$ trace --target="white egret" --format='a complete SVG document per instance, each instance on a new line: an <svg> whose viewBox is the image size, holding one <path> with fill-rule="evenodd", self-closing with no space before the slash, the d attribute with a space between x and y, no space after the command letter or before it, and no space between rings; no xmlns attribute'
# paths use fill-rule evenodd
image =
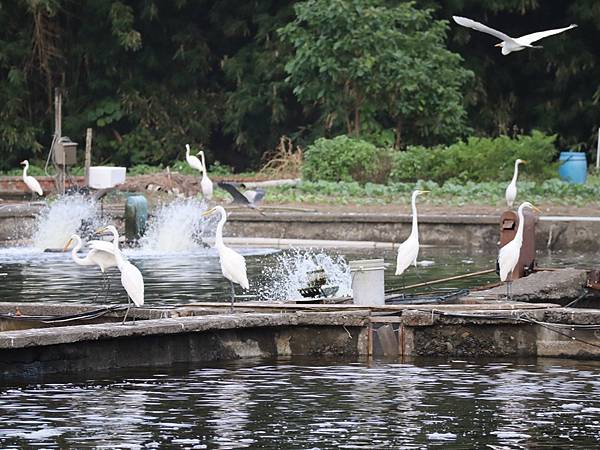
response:
<svg viewBox="0 0 600 450"><path fill-rule="evenodd" d="M526 48L542 48L538 46L531 45L535 42L552 35L558 34L576 27L575 23L567 27L537 32L522 36L517 38L513 38L497 30L491 28L485 25L467 18L458 16L453 16L454 21L459 25L494 36L502 41L494 46L502 48L502 54L507 55L512 52L520 51Z"/></svg>
<svg viewBox="0 0 600 450"><path fill-rule="evenodd" d="M33 177L27 175L28 167L29 169L29 164L28 160L24 160L19 164L24 165L23 174L23 181L31 191L32 200L36 192L39 196L43 196L43 191L39 182Z"/></svg>
<svg viewBox="0 0 600 450"><path fill-rule="evenodd" d="M201 151L197 154L201 156L202 173L202 177L200 185L203 196L206 200L211 200L213 195L213 182L208 178L207 172L204 152Z"/></svg>
<svg viewBox="0 0 600 450"><path fill-rule="evenodd" d="M136 307L141 307L144 303L144 282L143 277L139 269L127 260L122 254L118 246L118 232L114 226L111 225L101 228L96 232L101 233L107 231L112 232L114 239L112 246L112 252L117 262L117 266L121 273L121 282L128 295L128 307L122 323L124 324L126 320L131 307L132 300Z"/></svg>
<svg viewBox="0 0 600 450"><path fill-rule="evenodd" d="M105 274L108 268L117 266L117 260L114 255L113 244L103 241L91 241L87 244L91 249L85 257L79 257L77 253L81 250L83 244L79 235L73 234L64 246L63 251L67 250L74 241L76 245L72 248L71 255L72 260L77 264L83 266L90 266L95 265L100 268L104 282L105 290L107 295L110 288L110 278Z"/></svg>
<svg viewBox="0 0 600 450"><path fill-rule="evenodd" d="M507 282L507 298L511 300L512 296L511 287L512 283L512 279L509 279L519 260L523 240L524 220L523 209L527 207L539 212L542 212L530 203L528 202L523 202L518 209L518 227L514 238L500 249L498 259L501 281Z"/></svg>
<svg viewBox="0 0 600 450"><path fill-rule="evenodd" d="M412 230L409 236L398 248L396 275L400 275L407 269L410 264L414 264L415 268L417 265L417 259L419 250L418 227L416 201L417 196L428 192L430 191L416 190L412 194L411 204L412 206Z"/></svg>
<svg viewBox="0 0 600 450"><path fill-rule="evenodd" d="M221 268L223 276L228 279L231 285L232 296L231 297L231 310L234 306L235 292L234 283L239 284L244 289L248 289L249 285L246 268L246 263L244 257L232 249L225 246L223 241L222 232L227 217L225 209L221 206L217 206L201 214L207 216L218 212L221 216L216 230L215 245L219 255Z"/></svg>
<svg viewBox="0 0 600 450"><path fill-rule="evenodd" d="M201 172L203 171L203 167L201 161L196 157L198 156L190 155L190 148L189 144L186 144L186 160L191 167Z"/></svg>
<svg viewBox="0 0 600 450"><path fill-rule="evenodd" d="M505 196L508 207L512 208L515 199L517 194L517 189L516 185L518 174L518 168L519 164L525 164L528 162L520 159L516 159L514 167L514 172L513 177L510 183L507 187L505 192Z"/></svg>

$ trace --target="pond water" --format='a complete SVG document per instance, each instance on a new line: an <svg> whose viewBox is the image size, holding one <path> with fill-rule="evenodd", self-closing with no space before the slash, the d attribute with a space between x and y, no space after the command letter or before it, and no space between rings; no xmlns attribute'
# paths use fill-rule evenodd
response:
<svg viewBox="0 0 600 450"><path fill-rule="evenodd" d="M293 272L309 270L319 265L327 267L328 274L335 278L334 284L343 286L343 291L347 294L351 281L346 262L353 259L384 258L389 265L385 272L386 289L396 288L439 278L494 268L496 255L482 252L465 253L463 249L453 248L425 247L421 250L418 269L411 267L401 276L394 276L396 251L387 250L361 250L343 249L281 251L273 249L256 249L248 248L239 250L246 258L251 289L244 294L238 286L237 293L245 296L238 300L251 299L257 294L262 298L284 297L298 292L293 288L303 281ZM102 279L98 268L77 266L70 258L70 253L45 253L35 248L0 248L0 301L46 302L121 303L126 302L126 295L120 283L120 274L116 268L110 269L111 289L108 296L95 297L102 291ZM168 253L134 249L125 249L125 254L143 272L145 283L145 301L147 306L163 306L202 301L229 301L230 285L222 276L217 253L214 249L198 248L189 252ZM597 255L557 254L538 256L539 266L560 266L571 265L587 267L600 261ZM495 273L434 286L449 288L472 287L498 281Z"/></svg>
<svg viewBox="0 0 600 450"><path fill-rule="evenodd" d="M339 448L351 449L414 448L486 448L499 449L544 448L597 448L600 444L600 364L595 362L574 362L555 360L497 361L420 360L407 364L383 360L370 362L292 359L276 361L253 360L229 364L156 370L119 372L107 377L94 377L66 382L57 379L42 385L0 386L0 448L244 448L311 449Z"/></svg>

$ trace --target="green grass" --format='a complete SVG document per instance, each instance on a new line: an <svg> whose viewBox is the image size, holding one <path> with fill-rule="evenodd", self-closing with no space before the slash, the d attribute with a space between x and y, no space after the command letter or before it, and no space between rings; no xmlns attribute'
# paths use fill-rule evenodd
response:
<svg viewBox="0 0 600 450"><path fill-rule="evenodd" d="M415 189L431 190L431 194L421 199L420 202L435 205L447 205L458 206L470 204L485 205L494 205L503 203L505 188L509 182L483 182L479 183L469 182L462 184L448 182L441 186L434 182L422 181L415 183L392 183L385 185L368 183L364 185L354 182L304 182L296 186L282 186L268 189L267 201L279 203L310 203L371 205L402 204L409 203L411 192ZM552 179L539 183L531 181L519 181L517 202L527 200L535 204L553 204L581 206L599 205L600 201L600 175L590 175L586 185L578 185L566 183L558 179Z"/></svg>

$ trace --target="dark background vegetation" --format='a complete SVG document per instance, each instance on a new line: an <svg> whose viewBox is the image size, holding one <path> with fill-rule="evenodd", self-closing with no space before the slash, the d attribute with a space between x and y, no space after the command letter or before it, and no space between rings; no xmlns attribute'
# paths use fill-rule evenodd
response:
<svg viewBox="0 0 600 450"><path fill-rule="evenodd" d="M63 134L82 144L86 126L95 128L94 163L171 165L174 159L182 159L184 144L204 145L210 162L217 160L241 170L259 167L264 153L273 149L283 134L304 147L322 135L332 137L346 130L324 129L318 105L299 104L283 69L292 51L277 31L294 20L294 1L274 0L241 1L237 0L2 0L0 4L0 170L14 168L23 157L40 160L45 157L53 129L53 91L58 87L64 91ZM468 114L467 123L475 136L517 134L535 129L558 136L557 147L589 151L594 146L600 112L600 2L596 0L418 0L414 7L432 9L434 18L448 20L455 14L477 19L514 36L577 22L579 28L540 42L545 48L502 56L493 37L448 24L447 47L464 58L463 65L475 75L463 89ZM404 144L428 144L413 135ZM393 7L405 1L380 2Z"/></svg>

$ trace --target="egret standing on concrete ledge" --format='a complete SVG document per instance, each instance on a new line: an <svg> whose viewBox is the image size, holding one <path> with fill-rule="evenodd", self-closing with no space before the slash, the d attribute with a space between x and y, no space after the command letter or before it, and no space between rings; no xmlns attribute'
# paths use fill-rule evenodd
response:
<svg viewBox="0 0 600 450"><path fill-rule="evenodd" d="M507 55L512 52L524 50L526 48L542 48L538 46L531 45L535 42L552 35L558 34L578 26L573 24L567 27L557 29L553 29L534 33L522 36L518 38L513 38L497 30L491 28L483 24L467 18L458 16L453 16L454 21L459 25L494 36L502 41L494 46L502 48L502 54Z"/></svg>
<svg viewBox="0 0 600 450"><path fill-rule="evenodd" d="M518 209L518 227L514 238L500 249L498 258L498 262L500 271L500 280L507 283L507 298L512 300L512 292L511 288L512 282L512 273L518 263L523 240L524 220L523 209L527 207L539 212L542 212L530 203L528 202L523 202Z"/></svg>
<svg viewBox="0 0 600 450"><path fill-rule="evenodd" d="M121 282L128 296L128 307L122 323L125 324L131 305L132 300L136 307L142 307L144 303L144 282L143 277L138 268L125 259L118 246L118 232L114 226L110 225L99 229L98 228L97 233L102 233L107 231L112 233L114 237L112 248L112 252L116 260L117 266L121 273Z"/></svg>
<svg viewBox="0 0 600 450"><path fill-rule="evenodd" d="M32 193L32 201L36 192L39 196L43 196L43 191L39 182L33 177L27 175L27 171L29 167L29 163L28 160L23 160L20 164L25 166L23 170L23 180Z"/></svg>
<svg viewBox="0 0 600 450"><path fill-rule="evenodd" d="M416 200L417 196L428 192L430 191L416 190L412 193L411 205L412 203L412 231L408 238L400 245L398 249L396 275L400 275L407 269L410 264L414 264L415 268L417 265L417 259L419 251L418 226L417 217Z"/></svg>
<svg viewBox="0 0 600 450"><path fill-rule="evenodd" d="M515 198L516 200L517 190L516 184L518 175L518 165L528 163L525 160L517 159L514 166L514 172L512 180L507 187L505 192L505 196L508 207L512 208Z"/></svg>
<svg viewBox="0 0 600 450"><path fill-rule="evenodd" d="M222 234L223 227L226 221L226 210L221 206L217 206L201 214L203 217L211 215L218 212L221 216L216 230L215 245L219 255L221 268L223 276L230 281L232 294L231 299L231 306L232 312L234 307L235 292L234 283L241 285L245 289L249 289L249 284L247 276L246 265L244 257L240 254L224 245Z"/></svg>

